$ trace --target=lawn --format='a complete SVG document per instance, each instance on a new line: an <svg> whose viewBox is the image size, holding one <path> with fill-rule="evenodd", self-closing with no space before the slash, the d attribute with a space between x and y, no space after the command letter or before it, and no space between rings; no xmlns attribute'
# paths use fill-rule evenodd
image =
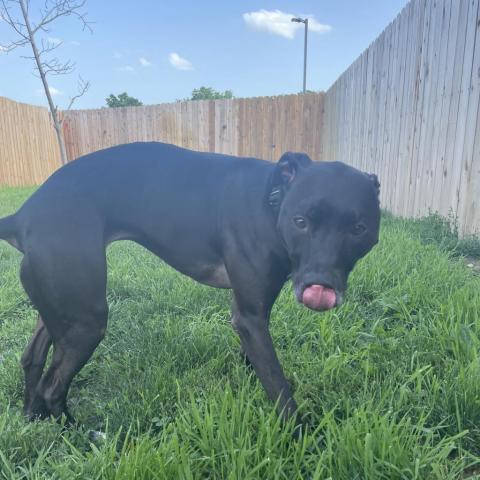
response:
<svg viewBox="0 0 480 480"><path fill-rule="evenodd" d="M125 241L114 244L108 251L110 321L106 338L73 383L69 398L70 409L85 428L65 432L53 421L26 423L21 415L23 380L19 359L33 329L36 315L17 280L20 255L4 242L0 242L0 478L11 479L287 479L394 479L445 480L472 477L480 464L480 276L466 266L459 253L475 253L478 243L458 243L436 217L414 222L384 216L380 244L354 269L346 302L339 310L318 314L297 305L289 284L285 287L272 313L271 329L279 356L311 429L299 443L291 440L292 424L283 427L255 377L238 356L239 342L229 323L229 292L205 287L175 272L141 247ZM0 216L14 211L31 189L1 189L0 194ZM90 430L102 430L107 436L89 441Z"/></svg>

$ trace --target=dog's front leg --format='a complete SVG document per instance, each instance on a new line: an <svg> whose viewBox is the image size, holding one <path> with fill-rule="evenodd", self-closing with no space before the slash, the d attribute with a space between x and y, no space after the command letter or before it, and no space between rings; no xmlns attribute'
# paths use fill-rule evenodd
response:
<svg viewBox="0 0 480 480"><path fill-rule="evenodd" d="M268 317L252 313L242 312L241 307L234 306L232 321L233 326L240 337L243 350L261 382L269 398L276 403L277 399L279 412L284 418L288 418L296 413L297 407L292 395L291 389L284 375L283 371L276 354L268 328Z"/></svg>

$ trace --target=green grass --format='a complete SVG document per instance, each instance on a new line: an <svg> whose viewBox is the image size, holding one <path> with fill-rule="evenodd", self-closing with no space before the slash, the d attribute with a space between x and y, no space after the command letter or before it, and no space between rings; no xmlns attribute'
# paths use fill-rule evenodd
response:
<svg viewBox="0 0 480 480"><path fill-rule="evenodd" d="M442 250L450 253L455 256L467 256L476 258L480 258L480 237L473 235L468 235L463 238L459 238L457 219L452 215L448 218L444 218L436 213L432 213L425 217L413 220L407 219L397 219L398 222L402 223L405 229L413 235L420 239L424 244L435 244Z"/></svg>
<svg viewBox="0 0 480 480"><path fill-rule="evenodd" d="M202 286L177 273L135 244L126 242L114 244L108 252L110 321L107 336L72 385L68 404L85 429L63 432L54 421L26 423L21 414L23 382L19 359L33 329L36 317L18 281L19 254L4 242L0 244L0 478L13 479L305 479L388 479L451 480L471 475L480 463L480 281L451 250L421 233L433 227L385 216L379 246L359 264L352 275L346 303L338 310L318 315L296 304L289 284L285 287L274 309L270 326L278 352L310 427L309 433L298 443L291 440L292 424L283 427L254 375L243 365L238 354L239 343L229 324L229 292ZM0 215L12 212L31 191L24 189L4 189L0 191ZM106 431L106 440L90 443L88 430Z"/></svg>

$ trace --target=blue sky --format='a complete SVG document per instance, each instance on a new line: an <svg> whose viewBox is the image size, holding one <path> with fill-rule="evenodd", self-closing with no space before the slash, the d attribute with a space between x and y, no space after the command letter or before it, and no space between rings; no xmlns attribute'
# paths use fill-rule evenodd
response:
<svg viewBox="0 0 480 480"><path fill-rule="evenodd" d="M69 95L75 94L78 74L91 82L90 92L76 103L75 108L98 108L105 105L105 98L111 93L127 92L147 104L170 102L188 97L194 88L209 86L219 90L231 89L236 97L274 95L300 92L302 86L303 64L303 25L298 25L298 30L291 30L295 25L284 21L288 14L310 16L313 27L309 34L307 89L326 90L333 82L400 12L408 0L244 0L240 1L140 0L133 2L106 0L88 0L85 9L93 25L93 34L82 32L81 25L72 19L60 20L45 37L53 42L63 40L56 54L63 59L73 59L76 63L76 72L70 76L50 78L50 85L55 93L54 100L61 108L68 104ZM0 95L23 102L44 105L40 80L33 76L31 62L20 57L31 52L18 49L7 54L0 51ZM14 38L12 32L0 20L0 46ZM32 11L44 4L43 0L31 0Z"/></svg>

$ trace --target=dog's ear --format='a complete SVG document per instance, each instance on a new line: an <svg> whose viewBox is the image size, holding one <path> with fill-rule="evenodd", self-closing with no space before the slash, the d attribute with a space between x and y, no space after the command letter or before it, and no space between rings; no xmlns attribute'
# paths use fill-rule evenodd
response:
<svg viewBox="0 0 480 480"><path fill-rule="evenodd" d="M279 160L277 166L277 176L278 180L286 185L289 185L293 181L297 174L300 169L306 168L313 162L308 155L304 153L290 152L285 152Z"/></svg>
<svg viewBox="0 0 480 480"><path fill-rule="evenodd" d="M307 168L312 162L309 156L303 153L285 152L280 159L275 167L275 170L272 176L268 196L268 204L274 207L278 208L282 201L285 193L301 169Z"/></svg>
<svg viewBox="0 0 480 480"><path fill-rule="evenodd" d="M369 177L373 184L376 192L378 196L380 193L380 183L376 174L368 174L367 172L367 176Z"/></svg>

